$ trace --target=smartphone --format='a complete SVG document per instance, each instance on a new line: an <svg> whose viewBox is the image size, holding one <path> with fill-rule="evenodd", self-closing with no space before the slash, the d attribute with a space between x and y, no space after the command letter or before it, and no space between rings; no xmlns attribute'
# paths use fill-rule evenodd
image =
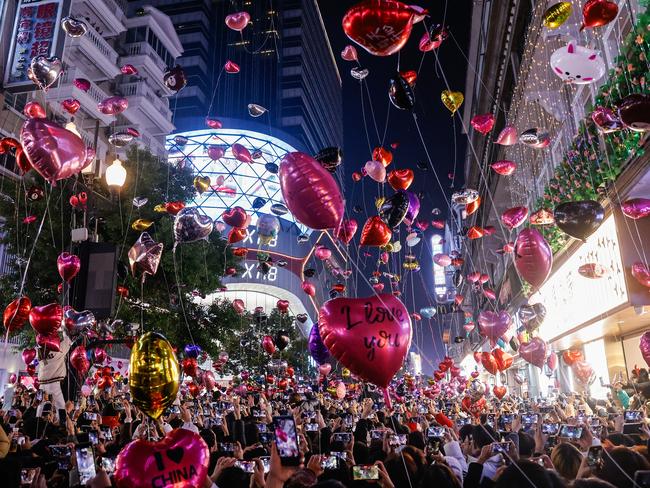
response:
<svg viewBox="0 0 650 488"><path fill-rule="evenodd" d="M101 431L103 436L105 440L109 440L109 441L113 439L112 431L110 427L104 426L100 426Z"/></svg>
<svg viewBox="0 0 650 488"><path fill-rule="evenodd" d="M97 445L99 443L98 432L93 430L88 432L88 438L90 442L93 446Z"/></svg>
<svg viewBox="0 0 650 488"><path fill-rule="evenodd" d="M234 407L232 403L230 402L221 402L221 410L226 411L234 411Z"/></svg>
<svg viewBox="0 0 650 488"><path fill-rule="evenodd" d="M440 438L444 436L445 432L445 431L444 427L434 426L433 427L429 427L427 430L427 437L430 438Z"/></svg>
<svg viewBox="0 0 650 488"><path fill-rule="evenodd" d="M266 444L273 442L274 438L274 434L271 432L267 432L263 433L259 433L259 439L261 443Z"/></svg>
<svg viewBox="0 0 650 488"><path fill-rule="evenodd" d="M358 480L362 481L365 480L379 480L379 471L377 466L373 465L356 465L352 467L353 476L353 480L357 481Z"/></svg>
<svg viewBox="0 0 650 488"><path fill-rule="evenodd" d="M508 442L499 442L497 443L493 443L492 446L492 453L495 454L499 453L506 454L509 452L510 447L510 443Z"/></svg>
<svg viewBox="0 0 650 488"><path fill-rule="evenodd" d="M602 445L593 445L589 447L587 455L586 462L589 467L594 467L600 465L602 461L602 449L603 449Z"/></svg>
<svg viewBox="0 0 650 488"><path fill-rule="evenodd" d="M343 451L332 451L331 450L330 455L337 457L342 460L345 461L347 460L347 452Z"/></svg>
<svg viewBox="0 0 650 488"><path fill-rule="evenodd" d="M624 422L627 423L641 423L643 419L643 415L642 411L636 410L626 410L624 413Z"/></svg>
<svg viewBox="0 0 650 488"><path fill-rule="evenodd" d="M601 437L603 429L603 426L601 425L596 425L591 427L592 433L594 437Z"/></svg>
<svg viewBox="0 0 650 488"><path fill-rule="evenodd" d="M77 434L76 436L78 443L83 444L90 443L90 438L88 430Z"/></svg>
<svg viewBox="0 0 650 488"><path fill-rule="evenodd" d="M35 396L36 400L41 401L42 401L43 397L43 392L42 390L38 390Z"/></svg>
<svg viewBox="0 0 650 488"><path fill-rule="evenodd" d="M396 435L395 434L390 436L389 441L389 445L394 447L397 446L406 445L407 435L403 434Z"/></svg>
<svg viewBox="0 0 650 488"><path fill-rule="evenodd" d="M333 434L333 439L331 439L335 442L341 442L345 444L351 443L352 439L352 433L346 432L338 432Z"/></svg>
<svg viewBox="0 0 650 488"><path fill-rule="evenodd" d="M324 455L322 458L321 464L321 468L324 469L338 469L339 463L339 459L337 456L329 455Z"/></svg>
<svg viewBox="0 0 650 488"><path fill-rule="evenodd" d="M317 432L319 429L319 425L316 423L307 423L309 424L305 424L305 430L308 432Z"/></svg>
<svg viewBox="0 0 650 488"><path fill-rule="evenodd" d="M568 439L573 440L577 440L581 438L583 429L582 427L573 425L567 425L565 424L561 426L560 431L558 435L559 437Z"/></svg>
<svg viewBox="0 0 650 488"><path fill-rule="evenodd" d="M418 408L418 412L420 415L425 414L427 414L429 410L427 405L419 405Z"/></svg>
<svg viewBox="0 0 650 488"><path fill-rule="evenodd" d="M495 425L495 414L487 414L486 419L486 424L492 427L496 426Z"/></svg>
<svg viewBox="0 0 650 488"><path fill-rule="evenodd" d="M438 438L429 438L428 441L428 445L430 448L432 453L434 454L438 454L440 450L440 439Z"/></svg>
<svg viewBox="0 0 650 488"><path fill-rule="evenodd" d="M25 441L25 436L20 436L16 438L16 442L18 446L20 446L24 445Z"/></svg>
<svg viewBox="0 0 650 488"><path fill-rule="evenodd" d="M639 470L635 472L634 480L634 484L635 488L650 488L650 470Z"/></svg>
<svg viewBox="0 0 650 488"><path fill-rule="evenodd" d="M88 444L78 444L75 449L76 454L77 468L81 485L85 485L88 481L96 476L96 473L94 455L92 445Z"/></svg>
<svg viewBox="0 0 650 488"><path fill-rule="evenodd" d="M267 424L263 423L259 423L255 425L257 425L258 431L259 433L268 432L268 429Z"/></svg>
<svg viewBox="0 0 650 488"><path fill-rule="evenodd" d="M343 426L348 427L352 427L353 425L353 417L351 414L347 414L342 417L342 422Z"/></svg>
<svg viewBox="0 0 650 488"><path fill-rule="evenodd" d="M458 417L456 421L456 423L458 426L467 425L471 423L471 419L468 417Z"/></svg>
<svg viewBox="0 0 650 488"><path fill-rule="evenodd" d="M539 418L537 414L532 413L528 413L521 416L521 418L522 424L531 425L537 423Z"/></svg>
<svg viewBox="0 0 650 488"><path fill-rule="evenodd" d="M96 421L97 419L97 415L96 413L88 412L84 412L84 418L87 420L92 421Z"/></svg>
<svg viewBox="0 0 650 488"><path fill-rule="evenodd" d="M386 431L375 429L370 431L371 440L382 440L384 436L384 432Z"/></svg>
<svg viewBox="0 0 650 488"><path fill-rule="evenodd" d="M101 467L110 477L114 473L115 467L115 462L116 462L115 458L107 457L102 457L101 462Z"/></svg>
<svg viewBox="0 0 650 488"><path fill-rule="evenodd" d="M546 423L542 424L542 433L548 435L557 435L560 428L560 427L559 423Z"/></svg>
<svg viewBox="0 0 650 488"><path fill-rule="evenodd" d="M231 458L234 454L234 443L224 442L221 443L219 443L219 448L221 453L222 452L230 455Z"/></svg>
<svg viewBox="0 0 650 488"><path fill-rule="evenodd" d="M271 463L270 458L269 456L264 456L259 458L262 462L264 468L264 472L265 474L269 472L270 470Z"/></svg>
<svg viewBox="0 0 650 488"><path fill-rule="evenodd" d="M288 466L298 466L301 458L297 439L295 422L292 416L276 416L273 419L277 449L281 459L281 464Z"/></svg>
<svg viewBox="0 0 650 488"><path fill-rule="evenodd" d="M263 417L266 415L262 414L262 413L260 409L253 409L252 412L252 416L255 417Z"/></svg>
<svg viewBox="0 0 650 488"><path fill-rule="evenodd" d="M235 462L234 466L242 469L244 472L249 473L254 473L255 461L247 461L239 460Z"/></svg>
<svg viewBox="0 0 650 488"><path fill-rule="evenodd" d="M513 422L514 416L513 414L502 414L500 417L500 421L504 424L510 424Z"/></svg>
<svg viewBox="0 0 650 488"><path fill-rule="evenodd" d="M34 480L37 470L37 468L27 468L21 470L21 485L30 486L31 486Z"/></svg>

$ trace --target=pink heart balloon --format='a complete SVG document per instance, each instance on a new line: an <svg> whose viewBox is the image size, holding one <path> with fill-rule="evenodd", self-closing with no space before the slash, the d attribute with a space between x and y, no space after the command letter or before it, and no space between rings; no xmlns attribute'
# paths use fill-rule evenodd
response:
<svg viewBox="0 0 650 488"><path fill-rule="evenodd" d="M89 80L88 80L84 78L77 78L73 80L73 85L80 90L86 92L89 90L91 85Z"/></svg>
<svg viewBox="0 0 650 488"><path fill-rule="evenodd" d="M207 153L209 158L214 161L218 160L223 157L225 153L224 149L220 146L214 145L210 145L208 148Z"/></svg>
<svg viewBox="0 0 650 488"><path fill-rule="evenodd" d="M546 360L547 346L546 342L539 337L535 337L527 343L523 342L520 344L518 352L521 357L528 362L542 369Z"/></svg>
<svg viewBox="0 0 650 488"><path fill-rule="evenodd" d="M50 335L58 331L63 319L63 308L57 303L52 303L47 305L33 307L30 312L29 316L29 320L32 327L37 333L45 336Z"/></svg>
<svg viewBox="0 0 650 488"><path fill-rule="evenodd" d="M341 224L336 234L337 239L347 244L351 241L355 234L358 228L358 222L354 219L345 219Z"/></svg>
<svg viewBox="0 0 650 488"><path fill-rule="evenodd" d="M540 232L533 228L526 228L520 232L515 243L515 251L514 261L516 269L521 277L535 288L539 288L546 280L550 274L553 262L553 255L550 247Z"/></svg>
<svg viewBox="0 0 650 488"><path fill-rule="evenodd" d="M526 220L528 216L528 208L521 206L508 209L502 213L501 218L502 222L507 228L511 230L523 224Z"/></svg>
<svg viewBox="0 0 650 488"><path fill-rule="evenodd" d="M118 96L114 96L106 99L98 103L98 109L102 114L114 116L119 114L125 111L128 107L128 99L124 97Z"/></svg>
<svg viewBox="0 0 650 488"><path fill-rule="evenodd" d="M37 354L37 352L35 348L27 348L22 351L21 355L24 362L27 365L31 364L34 359L36 358Z"/></svg>
<svg viewBox="0 0 650 488"><path fill-rule="evenodd" d="M108 356L106 352L103 348L95 348L93 351L93 355L94 363L99 365L103 364L106 360Z"/></svg>
<svg viewBox="0 0 650 488"><path fill-rule="evenodd" d="M496 343L497 340L508 331L512 322L512 318L508 312L504 310L497 312L489 310L485 310L480 312L478 319L479 333L483 336L489 339L492 343Z"/></svg>
<svg viewBox="0 0 650 488"><path fill-rule="evenodd" d="M202 486L208 473L210 455L208 447L204 440L198 434L183 428L172 430L162 440L155 442L140 439L133 441L121 450L117 458L114 476L118 488L135 488L161 486L165 486L177 488L189 488Z"/></svg>
<svg viewBox="0 0 650 488"><path fill-rule="evenodd" d="M319 373L324 376L328 376L331 371L332 367L330 363L324 363L319 366Z"/></svg>
<svg viewBox="0 0 650 488"><path fill-rule="evenodd" d="M467 279L471 282L474 283L478 282L481 276L481 273L479 272L472 272L467 275Z"/></svg>
<svg viewBox="0 0 650 488"><path fill-rule="evenodd" d="M470 122L473 128L479 132L484 135L491 131L495 123L495 118L493 114L489 113L487 114L477 115L472 118Z"/></svg>
<svg viewBox="0 0 650 488"><path fill-rule="evenodd" d="M632 265L631 272L632 276L636 279L638 283L645 287L650 288L650 271L645 263L641 262L636 262Z"/></svg>
<svg viewBox="0 0 650 488"><path fill-rule="evenodd" d="M305 153L293 152L286 154L281 163L279 171L280 184L283 196L288 209L299 222L313 229L319 230L339 228L344 212L344 204L341 192L333 176L313 158Z"/></svg>
<svg viewBox="0 0 650 488"><path fill-rule="evenodd" d="M235 13L226 16L225 21L226 25L231 29L236 31L240 31L244 30L249 23L251 18L249 13L244 11Z"/></svg>
<svg viewBox="0 0 650 488"><path fill-rule="evenodd" d="M438 253L433 256L433 261L438 265L444 267L451 265L452 260L450 256L446 254L442 253Z"/></svg>
<svg viewBox="0 0 650 488"><path fill-rule="evenodd" d="M30 118L24 123L20 136L21 143L29 161L36 171L47 180L53 183L58 180L65 179L78 173L93 161L88 159L85 144L79 136L55 123L43 118Z"/></svg>
<svg viewBox="0 0 650 488"><path fill-rule="evenodd" d="M558 362L558 356L556 352L555 351L551 351L546 361L546 364L551 371L553 371L557 368Z"/></svg>
<svg viewBox="0 0 650 488"><path fill-rule="evenodd" d="M648 366L650 366L650 331L647 331L641 336L639 345L641 353Z"/></svg>
<svg viewBox="0 0 650 488"><path fill-rule="evenodd" d="M245 226L248 216L246 212L242 207L237 206L225 211L224 211L221 217L224 222L234 228L241 228Z"/></svg>
<svg viewBox="0 0 650 488"><path fill-rule="evenodd" d="M315 255L318 259L322 260L326 260L330 258L332 254L331 250L324 246L321 245L317 246L317 247L315 251Z"/></svg>
<svg viewBox="0 0 650 488"><path fill-rule="evenodd" d="M241 299L237 299L233 300L232 305L233 308L238 314L242 314L245 310L245 304L243 300Z"/></svg>
<svg viewBox="0 0 650 488"><path fill-rule="evenodd" d="M383 294L366 298L337 298L328 301L321 307L319 317L319 331L323 342L333 356L354 374L385 389L395 374L401 367L410 347L412 331L410 315L401 301L393 295Z"/></svg>
<svg viewBox="0 0 650 488"><path fill-rule="evenodd" d="M63 280L69 283L78 273L80 269L81 265L80 259L78 256L71 254L67 252L63 252L58 256L57 261L57 266L59 274Z"/></svg>
<svg viewBox="0 0 650 488"><path fill-rule="evenodd" d="M225 63L224 68L225 72L231 74L236 74L240 72L240 66L236 63L230 60L229 60Z"/></svg>
<svg viewBox="0 0 650 488"><path fill-rule="evenodd" d="M627 200L621 204L621 209L624 214L628 217L637 220L646 217L650 214L650 199L646 198L633 198L628 200Z"/></svg>
<svg viewBox="0 0 650 488"><path fill-rule="evenodd" d="M358 60L358 55L357 51L355 47L351 45L347 45L342 51L341 54L341 58L347 61L353 62Z"/></svg>
<svg viewBox="0 0 650 488"><path fill-rule="evenodd" d="M314 284L308 281L303 281L302 286L303 291L308 295L312 297L314 297L316 292L316 288L315 288Z"/></svg>
<svg viewBox="0 0 650 488"><path fill-rule="evenodd" d="M508 176L514 173L518 165L514 162L509 160L500 160L491 164L491 168L498 174L504 176Z"/></svg>
<svg viewBox="0 0 650 488"><path fill-rule="evenodd" d="M514 127L510 126L505 126L501 131L494 143L506 146L510 146L516 144L518 140L518 136L517 131Z"/></svg>
<svg viewBox="0 0 650 488"><path fill-rule="evenodd" d="M236 143L232 145L231 150L234 157L239 161L245 163L252 163L252 156L249 150L241 144Z"/></svg>

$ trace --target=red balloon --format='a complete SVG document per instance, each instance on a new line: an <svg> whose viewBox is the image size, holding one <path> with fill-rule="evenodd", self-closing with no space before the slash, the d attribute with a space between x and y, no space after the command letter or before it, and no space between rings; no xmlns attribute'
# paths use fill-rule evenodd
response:
<svg viewBox="0 0 650 488"><path fill-rule="evenodd" d="M374 161L379 161L386 167L390 165L393 159L393 155L391 151L382 147L373 148L372 157Z"/></svg>
<svg viewBox="0 0 650 488"><path fill-rule="evenodd" d="M493 170L498 174L504 176L508 176L514 173L518 165L514 162L509 160L500 160L495 162L490 165Z"/></svg>
<svg viewBox="0 0 650 488"><path fill-rule="evenodd" d="M507 393L507 388L504 386L499 386L495 385L493 388L493 393L500 401Z"/></svg>
<svg viewBox="0 0 650 488"><path fill-rule="evenodd" d="M389 172L387 180L388 182L394 190L406 190L410 187L412 183L414 178L414 172L410 169L400 169Z"/></svg>
<svg viewBox="0 0 650 488"><path fill-rule="evenodd" d="M511 367L514 359L510 354L506 352L499 348L496 348L493 352L496 362L499 371L504 371Z"/></svg>
<svg viewBox="0 0 650 488"><path fill-rule="evenodd" d="M502 222L507 228L511 230L523 224L526 220L528 216L528 211L527 207L521 206L517 206L506 210L501 214L501 218Z"/></svg>
<svg viewBox="0 0 650 488"><path fill-rule="evenodd" d="M282 300L282 299L277 301L276 306L281 313L287 313L289 309L290 304L288 300Z"/></svg>
<svg viewBox="0 0 650 488"><path fill-rule="evenodd" d="M235 13L226 16L225 21L226 25L231 29L237 31L241 31L245 29L251 20L250 13L243 11Z"/></svg>
<svg viewBox="0 0 650 488"><path fill-rule="evenodd" d="M244 313L245 309L245 304L243 300L241 299L237 299L233 300L232 305L233 309L240 315Z"/></svg>
<svg viewBox="0 0 650 488"><path fill-rule="evenodd" d="M577 362L583 360L583 356L581 350L567 350L562 353L563 361L569 366L573 366Z"/></svg>
<svg viewBox="0 0 650 488"><path fill-rule="evenodd" d="M21 143L29 161L34 169L47 180L51 182L67 178L78 173L92 162L92 158L88 158L85 144L79 136L55 123L43 118L30 118L23 125L20 136Z"/></svg>
<svg viewBox="0 0 650 488"><path fill-rule="evenodd" d="M396 296L386 294L364 298L336 298L328 301L320 308L319 321L319 332L323 342L333 356L354 374L385 389L395 374L401 367L410 347L412 332L410 316L405 306Z"/></svg>
<svg viewBox="0 0 650 488"><path fill-rule="evenodd" d="M332 229L338 229L343 218L344 210L344 204L341 192L333 176L317 161L309 155L298 152L292 152L284 156L280 165L279 174L281 190L287 207L299 222L313 229L319 230Z"/></svg>
<svg viewBox="0 0 650 488"><path fill-rule="evenodd" d="M495 123L495 118L493 114L489 113L474 116L470 122L473 128L477 131L484 135L485 135L491 131Z"/></svg>
<svg viewBox="0 0 650 488"><path fill-rule="evenodd" d="M498 372L498 368L496 360L492 353L488 352L482 352L481 358L481 362L483 366L490 374L494 375Z"/></svg>
<svg viewBox="0 0 650 488"><path fill-rule="evenodd" d="M229 231L228 238L228 242L231 244L239 242L243 240L247 237L247 230L244 228L234 228L234 227Z"/></svg>
<svg viewBox="0 0 650 488"><path fill-rule="evenodd" d="M583 23L581 30L588 26L590 28L603 26L615 19L618 13L618 6L615 2L608 0L587 0L583 7Z"/></svg>
<svg viewBox="0 0 650 488"><path fill-rule="evenodd" d="M26 365L27 365L31 364L34 359L36 358L37 354L37 352L35 348L27 348L23 350L21 354L22 358Z"/></svg>
<svg viewBox="0 0 650 488"><path fill-rule="evenodd" d="M60 352L60 339L58 333L55 332L47 335L41 334L36 334L36 342L39 347L48 352Z"/></svg>
<svg viewBox="0 0 650 488"><path fill-rule="evenodd" d="M29 315L29 320L32 327L37 333L45 336L50 335L58 331L63 319L63 308L57 303L48 304L48 305L33 307Z"/></svg>
<svg viewBox="0 0 650 488"><path fill-rule="evenodd" d="M103 100L98 105L98 110L102 113L106 115L116 116L125 111L128 107L128 99L124 97L118 96L114 96Z"/></svg>
<svg viewBox="0 0 650 488"><path fill-rule="evenodd" d="M69 283L78 273L80 269L81 265L80 259L78 256L71 254L67 252L62 252L57 259L57 266L59 274L63 280Z"/></svg>
<svg viewBox="0 0 650 488"><path fill-rule="evenodd" d="M636 279L638 283L645 287L650 288L650 271L645 263L641 262L635 262L631 268L631 272L632 276Z"/></svg>
<svg viewBox="0 0 650 488"><path fill-rule="evenodd" d="M553 255L550 247L540 232L533 228L526 228L520 232L515 243L515 252L514 261L516 269L521 277L535 288L539 288L546 280L550 274L553 262Z"/></svg>
<svg viewBox="0 0 650 488"><path fill-rule="evenodd" d="M12 301L5 309L3 315L3 326L10 332L20 329L25 324L29 317L29 314L32 308L31 300L27 296L23 296Z"/></svg>
<svg viewBox="0 0 650 488"><path fill-rule="evenodd" d="M557 367L558 361L558 357L556 352L552 350L547 359L546 364L551 371L554 371Z"/></svg>
<svg viewBox="0 0 650 488"><path fill-rule="evenodd" d="M587 385L592 382L595 375L593 368L585 361L580 360L576 362L572 367L573 374L583 385Z"/></svg>
<svg viewBox="0 0 650 488"><path fill-rule="evenodd" d="M39 118L43 119L47 117L45 109L39 103L34 101L30 101L25 104L23 111L24 115L29 118Z"/></svg>
<svg viewBox="0 0 650 488"><path fill-rule="evenodd" d="M269 354L274 354L276 350L276 347L272 337L268 335L267 335L263 337L262 342L262 348Z"/></svg>
<svg viewBox="0 0 650 488"><path fill-rule="evenodd" d="M357 221L354 219L344 219L337 231L336 236L339 240L347 244L351 241L357 231L358 225Z"/></svg>
<svg viewBox="0 0 650 488"><path fill-rule="evenodd" d="M378 216L373 216L368 219L362 230L360 242L361 246L384 246L389 243L392 237L392 232L387 224Z"/></svg>
<svg viewBox="0 0 650 488"><path fill-rule="evenodd" d="M308 281L303 281L302 286L303 291L308 295L314 298L316 290L314 284Z"/></svg>
<svg viewBox="0 0 650 488"><path fill-rule="evenodd" d="M87 352L84 346L79 346L74 349L70 355L70 362L75 369L78 373L80 377L84 377L88 372L90 368L91 364L87 357Z"/></svg>
<svg viewBox="0 0 650 488"><path fill-rule="evenodd" d="M232 227L237 228L242 228L246 227L248 216L246 212L242 207L237 206L227 210L222 213L221 218L226 224Z"/></svg>
<svg viewBox="0 0 650 488"><path fill-rule="evenodd" d="M236 143L231 146L232 155L239 161L245 163L252 163L252 156L249 150L241 144Z"/></svg>
<svg viewBox="0 0 650 488"><path fill-rule="evenodd" d="M416 11L411 7L401 2L390 0L366 0L350 8L343 19L343 29L349 38L372 54L379 56L388 56L397 52L405 45L411 33L414 17Z"/></svg>
<svg viewBox="0 0 650 488"><path fill-rule="evenodd" d="M203 485L208 473L210 455L208 447L204 440L198 434L186 429L175 429L168 433L162 440L155 442L140 439L133 441L121 450L117 458L114 478L118 488L140 488L146 486L172 486L176 488L191 488Z"/></svg>

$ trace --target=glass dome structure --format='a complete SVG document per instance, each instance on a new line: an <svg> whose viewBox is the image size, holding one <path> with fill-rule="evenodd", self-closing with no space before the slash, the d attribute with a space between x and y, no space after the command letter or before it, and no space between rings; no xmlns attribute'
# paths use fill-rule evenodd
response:
<svg viewBox="0 0 650 488"><path fill-rule="evenodd" d="M277 205L284 206L277 171L283 156L287 153L297 150L281 139L258 132L248 130L228 129L202 129L172 134L167 137L167 146L169 163L190 166L196 175L210 178L210 189L202 194L196 194L191 205L195 206L212 218L218 220L224 211L236 206L242 207L251 217L254 224L258 214L274 214L287 221L296 225L301 233L309 234L310 230L295 220L291 213L280 215L277 211ZM241 147L245 148L250 156L250 162L246 162L246 150L241 156ZM235 156L239 153L239 159Z"/></svg>

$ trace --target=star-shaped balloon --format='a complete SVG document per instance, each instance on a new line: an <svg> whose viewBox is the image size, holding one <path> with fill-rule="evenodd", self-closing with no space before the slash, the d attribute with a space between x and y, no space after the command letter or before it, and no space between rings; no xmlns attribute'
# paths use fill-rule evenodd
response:
<svg viewBox="0 0 650 488"><path fill-rule="evenodd" d="M138 239L130 249L128 255L131 272L135 276L137 272L142 272L144 278L145 274L155 275L159 265L163 249L163 243L156 243L147 232L143 232Z"/></svg>

